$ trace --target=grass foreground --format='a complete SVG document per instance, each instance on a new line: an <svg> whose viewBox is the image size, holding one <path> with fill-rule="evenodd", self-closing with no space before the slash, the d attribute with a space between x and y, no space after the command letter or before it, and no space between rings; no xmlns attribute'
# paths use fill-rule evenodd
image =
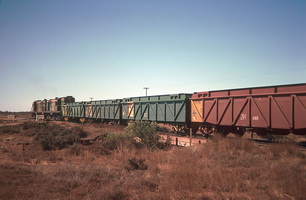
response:
<svg viewBox="0 0 306 200"><path fill-rule="evenodd" d="M13 126L0 128L0 199L123 199L205 199L306 199L306 154L295 146L275 144L271 145L258 145L246 140L239 138L224 139L220 138L212 140L207 143L184 148L170 147L160 149L137 145L125 136L125 130L117 126L105 125L76 125L80 128L71 127L63 123L63 132L78 135L73 141L57 148L44 149L37 136L47 132L62 131L57 125L50 125L45 129L31 124ZM80 134L89 137L95 135L100 135L94 143L84 145L80 143ZM122 136L113 137L117 134Z"/></svg>

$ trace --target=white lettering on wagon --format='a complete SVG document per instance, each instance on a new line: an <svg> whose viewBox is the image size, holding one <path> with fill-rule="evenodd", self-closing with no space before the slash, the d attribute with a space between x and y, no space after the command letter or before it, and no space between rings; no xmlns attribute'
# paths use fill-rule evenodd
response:
<svg viewBox="0 0 306 200"><path fill-rule="evenodd" d="M253 115L252 120L258 121L259 120L259 116L254 116Z"/></svg>
<svg viewBox="0 0 306 200"><path fill-rule="evenodd" d="M247 114L241 114L240 119L241 120L246 120L247 118Z"/></svg>

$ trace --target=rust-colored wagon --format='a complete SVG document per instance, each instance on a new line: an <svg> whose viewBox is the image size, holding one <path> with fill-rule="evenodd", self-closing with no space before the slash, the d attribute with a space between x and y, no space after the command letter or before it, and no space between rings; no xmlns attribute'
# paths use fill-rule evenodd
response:
<svg viewBox="0 0 306 200"><path fill-rule="evenodd" d="M225 135L231 132L241 136L246 131L253 131L260 135L264 135L268 133L275 134L287 134L292 133L300 135L306 134L306 83L302 84L286 85L250 88L226 90L202 92L197 92L192 95L191 100L191 124L194 132L199 130L204 133L219 132Z"/></svg>

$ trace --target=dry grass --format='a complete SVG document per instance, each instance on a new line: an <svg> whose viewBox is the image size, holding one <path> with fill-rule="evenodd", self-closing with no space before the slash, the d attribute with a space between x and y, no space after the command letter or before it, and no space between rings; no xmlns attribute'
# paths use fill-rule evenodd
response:
<svg viewBox="0 0 306 200"><path fill-rule="evenodd" d="M293 146L287 147L272 146L258 147L248 141L237 139L231 140L224 140L213 142L200 146L195 146L192 148L176 150L172 153L175 154L168 160L172 161L167 165L171 166L165 174L167 176L165 185L171 185L179 191L178 196L183 191L187 198L196 198L205 197L214 199L227 198L235 198L267 199L282 198L286 199L290 197L297 199L303 199L305 196L304 188L306 187L305 176L305 155Z"/></svg>
<svg viewBox="0 0 306 200"><path fill-rule="evenodd" d="M108 149L104 146L102 141L97 141L91 145L87 146L76 144L61 150L43 151L39 145L31 142L32 138L21 133L0 133L0 199L206 199L305 199L306 193L306 155L295 146L287 145L258 145L246 140L237 138L212 140L208 143L187 148L173 148L169 150L159 150L153 151L146 148L137 148L126 141L116 144L116 148ZM100 133L122 133L124 129L117 126L80 124L91 136ZM132 158L142 161L149 168L143 170L127 169Z"/></svg>

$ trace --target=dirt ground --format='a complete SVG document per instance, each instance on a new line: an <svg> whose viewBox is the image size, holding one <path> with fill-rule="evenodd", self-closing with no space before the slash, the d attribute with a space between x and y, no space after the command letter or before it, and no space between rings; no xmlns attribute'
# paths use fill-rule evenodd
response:
<svg viewBox="0 0 306 200"><path fill-rule="evenodd" d="M34 139L34 129L24 129L23 122L34 122L29 113L0 113L0 199L203 199L207 200L212 199L305 199L306 193L306 159L305 152L293 145L257 145L247 140L233 137L229 139L217 138L204 144L194 145L190 147L171 147L166 149L152 150L145 148L138 148L126 142L112 144L111 148L98 140L88 143L78 143L59 150L45 151ZM89 133L83 140L91 140L107 133L124 134L124 126L101 124L62 122L49 122L51 127L57 125L70 129L78 127ZM288 140L304 140L304 136L295 137L290 135ZM8 114L17 116L14 120L6 118Z"/></svg>

